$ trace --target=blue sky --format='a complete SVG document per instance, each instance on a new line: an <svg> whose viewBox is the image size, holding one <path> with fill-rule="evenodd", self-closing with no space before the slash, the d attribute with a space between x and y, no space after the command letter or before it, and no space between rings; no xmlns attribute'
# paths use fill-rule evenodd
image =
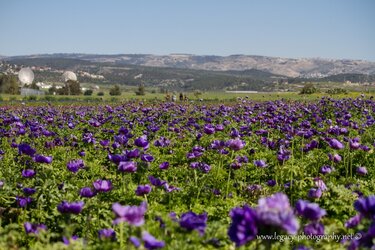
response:
<svg viewBox="0 0 375 250"><path fill-rule="evenodd" d="M141 53L157 54L184 53L207 55L220 55L241 54L275 56L297 58L311 57L357 59L375 61L375 1L371 0L221 0L107 0L0 0L0 55L19 55L45 53L94 53L98 54Z"/></svg>

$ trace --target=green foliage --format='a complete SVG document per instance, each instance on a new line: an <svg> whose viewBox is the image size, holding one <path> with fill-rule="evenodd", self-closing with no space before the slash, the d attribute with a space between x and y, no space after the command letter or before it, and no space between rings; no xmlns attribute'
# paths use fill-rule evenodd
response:
<svg viewBox="0 0 375 250"><path fill-rule="evenodd" d="M348 91L346 89L340 88L333 88L335 89L330 89L326 91L326 93L331 95L342 94L348 94Z"/></svg>
<svg viewBox="0 0 375 250"><path fill-rule="evenodd" d="M141 84L138 86L138 90L136 91L135 92L136 95L141 95L141 96L145 95L145 88L143 84Z"/></svg>
<svg viewBox="0 0 375 250"><path fill-rule="evenodd" d="M58 90L58 94L63 95L78 95L82 94L80 86L80 83L78 81L68 80L66 82L64 87Z"/></svg>
<svg viewBox="0 0 375 250"><path fill-rule="evenodd" d="M300 94L313 94L319 92L317 88L313 85L315 84L309 83L305 85L300 92Z"/></svg>
<svg viewBox="0 0 375 250"><path fill-rule="evenodd" d="M93 90L89 89L87 89L86 91L85 89L84 95L87 96L91 96L93 94Z"/></svg>
<svg viewBox="0 0 375 250"><path fill-rule="evenodd" d="M20 90L18 82L16 76L12 75L10 75L0 74L0 93L9 94L15 95L20 94Z"/></svg>
<svg viewBox="0 0 375 250"><path fill-rule="evenodd" d="M113 96L117 96L121 95L121 91L119 86L117 84L115 85L110 89L109 94L109 95Z"/></svg>

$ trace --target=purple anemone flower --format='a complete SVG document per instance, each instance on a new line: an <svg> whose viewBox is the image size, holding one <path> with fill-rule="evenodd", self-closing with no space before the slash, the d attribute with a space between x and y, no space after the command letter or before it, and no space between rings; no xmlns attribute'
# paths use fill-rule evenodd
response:
<svg viewBox="0 0 375 250"><path fill-rule="evenodd" d="M134 143L136 146L141 147L145 149L147 149L149 146L149 144L147 140L147 136L145 135L144 135L140 137L135 140Z"/></svg>
<svg viewBox="0 0 375 250"><path fill-rule="evenodd" d="M24 225L25 232L28 234L37 234L41 231L43 230L47 230L47 227L43 224L34 224L29 222L25 222Z"/></svg>
<svg viewBox="0 0 375 250"><path fill-rule="evenodd" d="M268 180L267 183L268 186L273 187L276 185L276 180L270 179L272 180Z"/></svg>
<svg viewBox="0 0 375 250"><path fill-rule="evenodd" d="M44 163L48 164L52 163L52 156L45 156L36 154L33 158L34 161L38 163Z"/></svg>
<svg viewBox="0 0 375 250"><path fill-rule="evenodd" d="M183 214L182 213L179 223L182 228L184 228L189 231L195 230L199 232L200 235L202 235L206 232L205 231L207 220L207 213L200 214L200 215L195 213L191 211L188 212Z"/></svg>
<svg viewBox="0 0 375 250"><path fill-rule="evenodd" d="M320 208L318 204L309 202L304 200L298 200L295 207L296 207L296 212L300 215L307 219L314 221L318 220L325 215L326 215L326 211L325 210Z"/></svg>
<svg viewBox="0 0 375 250"><path fill-rule="evenodd" d="M309 236L316 235L324 235L324 225L322 223L318 222L313 222L309 224L305 226L304 226L303 230L305 235L311 235Z"/></svg>
<svg viewBox="0 0 375 250"><path fill-rule="evenodd" d="M35 176L36 175L36 171L32 169L26 169L22 171L22 177L27 178L31 178Z"/></svg>
<svg viewBox="0 0 375 250"><path fill-rule="evenodd" d="M152 186L145 184L147 185L139 185L136 190L135 192L137 196L142 196L150 193L152 188L150 187Z"/></svg>
<svg viewBox="0 0 375 250"><path fill-rule="evenodd" d="M255 160L254 163L255 166L260 168L264 168L268 166L267 165L265 161L263 160Z"/></svg>
<svg viewBox="0 0 375 250"><path fill-rule="evenodd" d="M373 196L370 196L362 198L359 199L354 202L354 208L364 217L375 219L375 195L371 195Z"/></svg>
<svg viewBox="0 0 375 250"><path fill-rule="evenodd" d="M99 192L107 192L111 190L112 190L112 185L111 181L107 180L103 180L99 179L94 182L93 183L94 189Z"/></svg>
<svg viewBox="0 0 375 250"><path fill-rule="evenodd" d="M367 167L360 166L362 167L357 167L356 172L358 173L356 174L362 175L362 176L367 174L368 172L366 168Z"/></svg>
<svg viewBox="0 0 375 250"><path fill-rule="evenodd" d="M132 161L127 161L125 162L120 162L118 166L118 170L121 172L133 173L137 171L137 163Z"/></svg>
<svg viewBox="0 0 375 250"><path fill-rule="evenodd" d="M341 161L342 159L342 157L338 154L333 154L335 155L329 154L328 153L329 160L334 162L337 163Z"/></svg>
<svg viewBox="0 0 375 250"><path fill-rule="evenodd" d="M344 145L338 140L334 138L328 140L330 141L328 142L331 148L336 149L343 149L344 147Z"/></svg>
<svg viewBox="0 0 375 250"><path fill-rule="evenodd" d="M308 192L308 197L314 199L320 198L322 194L322 190L318 188L311 188Z"/></svg>
<svg viewBox="0 0 375 250"><path fill-rule="evenodd" d="M130 235L129 240L133 245L133 246L137 248L141 246L141 242L140 241L137 237L133 236L131 236Z"/></svg>
<svg viewBox="0 0 375 250"><path fill-rule="evenodd" d="M74 173L78 172L78 170L84 168L84 163L82 159L77 159L79 160L73 160L68 162L66 166L67 166L68 170Z"/></svg>
<svg viewBox="0 0 375 250"><path fill-rule="evenodd" d="M142 234L142 239L144 242L144 247L149 250L157 249L162 248L166 245L165 244L164 241L159 241L156 239L149 233L145 231L143 231Z"/></svg>
<svg viewBox="0 0 375 250"><path fill-rule="evenodd" d="M361 222L362 216L359 214L356 215L348 219L349 220L345 222L345 227L348 228L353 228L357 226Z"/></svg>
<svg viewBox="0 0 375 250"><path fill-rule="evenodd" d="M83 197L90 198L95 196L96 194L95 190L94 192L90 187L85 187L81 189L80 192L80 196Z"/></svg>
<svg viewBox="0 0 375 250"><path fill-rule="evenodd" d="M170 164L168 163L170 162L163 162L159 165L159 169L164 170L168 169Z"/></svg>
<svg viewBox="0 0 375 250"><path fill-rule="evenodd" d="M23 192L26 193L24 194L29 196L35 193L36 191L37 190L33 188L29 188L25 187L24 189L23 187Z"/></svg>
<svg viewBox="0 0 375 250"><path fill-rule="evenodd" d="M114 224L118 224L121 222L126 222L132 225L136 226L140 226L144 224L144 214L146 213L147 209L147 204L146 202L142 202L139 206L123 206L118 203L114 203L112 206L113 211L117 217L113 222Z"/></svg>
<svg viewBox="0 0 375 250"><path fill-rule="evenodd" d="M322 191L326 191L328 189L326 185L323 181L323 180L318 177L316 177L315 179L314 177L314 182L317 188L321 189Z"/></svg>
<svg viewBox="0 0 375 250"><path fill-rule="evenodd" d="M153 176L149 176L148 178L150 182L153 186L159 187L165 185L167 182L158 178L156 178Z"/></svg>
<svg viewBox="0 0 375 250"><path fill-rule="evenodd" d="M141 160L147 162L151 162L155 159L154 158L152 155L148 154L144 154L141 156Z"/></svg>
<svg viewBox="0 0 375 250"><path fill-rule="evenodd" d="M261 225L270 226L275 226L280 228L291 234L296 234L299 228L299 224L297 218L296 218L290 205L288 197L282 193L277 193L268 197L259 199L258 201L258 205L256 209L257 215L258 220Z"/></svg>
<svg viewBox="0 0 375 250"><path fill-rule="evenodd" d="M84 204L84 202L82 201L72 202L70 203L66 201L63 201L57 206L57 210L61 213L66 214L64 213L69 214L69 213L73 214L78 214L82 211Z"/></svg>
<svg viewBox="0 0 375 250"><path fill-rule="evenodd" d="M256 211L247 205L246 205L242 208L238 207L234 208L230 211L230 216L232 221L228 231L229 238L235 243L237 247L241 246L254 239L258 233L257 222L257 216Z"/></svg>
<svg viewBox="0 0 375 250"><path fill-rule="evenodd" d="M326 165L321 167L319 172L323 174L328 174L332 172L333 171L333 167Z"/></svg>
<svg viewBox="0 0 375 250"><path fill-rule="evenodd" d="M33 199L29 197L27 197L17 196L16 199L17 205L20 207L25 207L33 201Z"/></svg>
<svg viewBox="0 0 375 250"><path fill-rule="evenodd" d="M116 239L116 235L115 231L111 228L104 228L106 229L102 229L98 231L98 235L99 239L103 240L106 239L114 240Z"/></svg>
<svg viewBox="0 0 375 250"><path fill-rule="evenodd" d="M75 235L74 235L70 238L68 238L64 236L63 239L63 243L66 245L70 245L71 242L76 241L80 238L79 237Z"/></svg>
<svg viewBox="0 0 375 250"><path fill-rule="evenodd" d="M18 145L19 154L23 154L33 157L36 152L36 150L32 148L29 144L23 143L22 143Z"/></svg>
<svg viewBox="0 0 375 250"><path fill-rule="evenodd" d="M231 149L235 151L239 151L240 150L245 146L245 142L239 139L230 139L230 140L226 142L227 146Z"/></svg>

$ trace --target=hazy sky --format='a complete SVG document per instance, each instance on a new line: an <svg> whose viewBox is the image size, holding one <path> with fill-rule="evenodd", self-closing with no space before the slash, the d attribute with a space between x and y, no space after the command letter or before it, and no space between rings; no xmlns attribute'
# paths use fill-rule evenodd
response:
<svg viewBox="0 0 375 250"><path fill-rule="evenodd" d="M0 55L18 55L44 53L95 53L99 54L142 53L158 54L185 53L207 55L224 55L237 54L260 55L298 58L309 57L360 59L375 61L375 0L219 0L101 0L0 0Z"/></svg>

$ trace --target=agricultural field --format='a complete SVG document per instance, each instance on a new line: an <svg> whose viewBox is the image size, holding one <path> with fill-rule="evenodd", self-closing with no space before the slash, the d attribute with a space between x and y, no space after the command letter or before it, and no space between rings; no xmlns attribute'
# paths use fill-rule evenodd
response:
<svg viewBox="0 0 375 250"><path fill-rule="evenodd" d="M333 98L314 95L308 97L286 94L229 97L224 102L218 97L202 97L213 101L169 102L133 99L115 103L37 103L3 102L0 107L0 249L219 249L374 249L375 231L375 101L372 96L353 94Z"/></svg>

